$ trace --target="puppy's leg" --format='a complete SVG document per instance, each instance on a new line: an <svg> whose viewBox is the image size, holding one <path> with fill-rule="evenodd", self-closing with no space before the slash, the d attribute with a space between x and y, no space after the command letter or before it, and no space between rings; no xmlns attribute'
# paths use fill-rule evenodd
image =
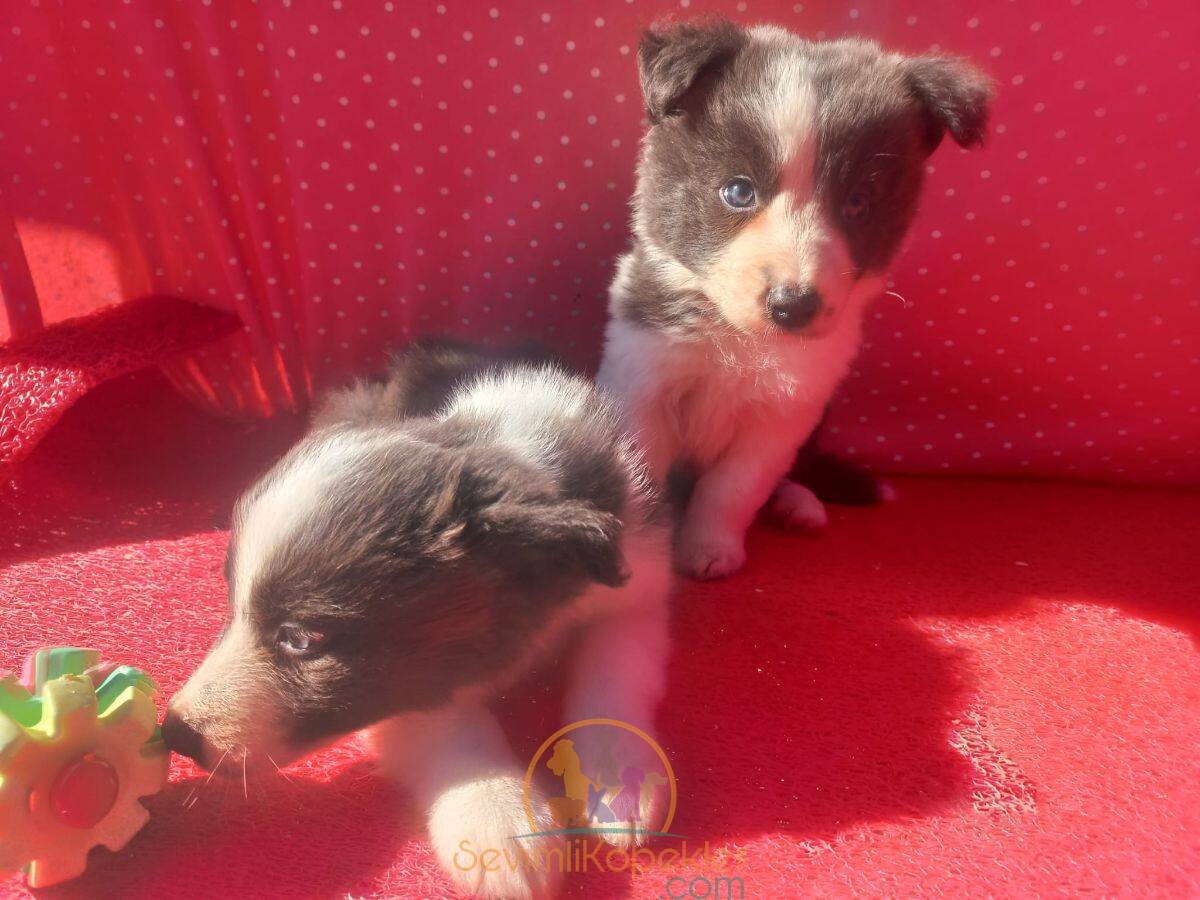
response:
<svg viewBox="0 0 1200 900"><path fill-rule="evenodd" d="M622 591L624 604L589 625L578 649L565 701L565 712L569 723L596 718L614 719L636 727L653 737L655 712L664 692L666 665L669 647L667 601L671 583L669 537L664 533L654 561L631 560L634 575ZM576 748L585 766L596 765L606 737L619 741L611 750L621 769L636 767L647 773L661 773L663 766L653 748L634 734L622 730L618 736L600 734L595 727L575 731ZM612 826L623 830L603 833L604 839L622 849L646 842L648 832L661 827L669 799L669 786L659 785L642 792L639 814L633 822L619 822Z"/></svg>
<svg viewBox="0 0 1200 900"><path fill-rule="evenodd" d="M811 489L788 478L783 478L777 484L767 507L768 516L781 527L802 531L817 530L825 527L828 522L828 515L823 503Z"/></svg>
<svg viewBox="0 0 1200 900"><path fill-rule="evenodd" d="M561 841L553 836L513 840L515 836L548 830L553 827L543 799L535 794L529 798L535 821L529 822L524 803L524 771L510 749L498 723L490 713L478 707L453 707L442 711L396 717L375 727L371 734L384 772L410 791L427 812L430 840L441 866L459 886L484 898L533 898L550 894L562 870Z"/></svg>
<svg viewBox="0 0 1200 900"><path fill-rule="evenodd" d="M822 438L829 409L798 452L786 480L807 487L815 497L824 503L852 505L875 505L895 499L895 491L888 483L855 463L822 449Z"/></svg>
<svg viewBox="0 0 1200 900"><path fill-rule="evenodd" d="M677 540L676 563L681 572L702 579L716 578L734 574L745 562L744 537L747 529L791 464L796 444L789 431L786 436L761 426L743 430L717 462L700 476L688 505Z"/></svg>
<svg viewBox="0 0 1200 900"><path fill-rule="evenodd" d="M632 575L624 587L613 590L616 602L588 625L572 662L572 672L565 701L565 712L571 721L598 717L615 718L646 730L651 730L656 709L665 688L665 669L668 650L667 605L671 584L669 537L665 528L648 534L643 533L632 538L641 546L626 555Z"/></svg>
<svg viewBox="0 0 1200 900"><path fill-rule="evenodd" d="M890 484L858 465L821 448L821 439L825 416L797 453L787 477L778 484L766 509L770 518L783 527L800 530L822 529L828 522L828 515L823 504L874 505L894 500L897 494Z"/></svg>
<svg viewBox="0 0 1200 900"><path fill-rule="evenodd" d="M897 495L893 486L883 479L862 467L833 453L817 452L802 460L798 458L789 475L790 480L806 485L822 502L858 506L870 506L893 501Z"/></svg>

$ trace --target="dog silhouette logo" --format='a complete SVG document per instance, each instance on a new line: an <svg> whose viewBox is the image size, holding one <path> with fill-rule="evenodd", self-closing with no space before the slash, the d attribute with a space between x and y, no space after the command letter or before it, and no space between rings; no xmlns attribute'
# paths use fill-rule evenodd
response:
<svg viewBox="0 0 1200 900"><path fill-rule="evenodd" d="M563 781L563 796L550 797L551 808L556 822L571 827L583 827L587 825L589 808L593 795L597 797L603 796L600 785L582 772L582 764L572 740L564 738L555 742L552 756L545 765Z"/></svg>
<svg viewBox="0 0 1200 900"><path fill-rule="evenodd" d="M657 742L642 729L616 719L588 719L566 726L547 738L529 764L525 781L525 809L533 834L549 833L535 820L532 801L535 780L543 785L554 828L552 834L605 834L622 833L644 836L667 835L675 813L677 789L671 763Z"/></svg>

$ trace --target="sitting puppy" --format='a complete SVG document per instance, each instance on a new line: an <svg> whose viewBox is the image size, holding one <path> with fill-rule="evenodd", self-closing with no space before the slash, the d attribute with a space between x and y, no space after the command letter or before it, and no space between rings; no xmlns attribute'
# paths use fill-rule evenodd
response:
<svg viewBox="0 0 1200 900"><path fill-rule="evenodd" d="M667 526L639 455L618 426L618 417L587 382L522 354L486 357L459 345L418 345L399 357L386 384L360 384L332 397L316 417L312 431L239 500L226 564L231 618L213 651L171 701L163 730L169 747L216 771L227 754L242 765L269 771L348 733L371 726L385 768L427 808L431 841L442 866L461 886L486 896L527 897L547 889L558 870L541 865L556 838L512 839L552 827L545 801L535 797L533 824L523 806L524 770L483 704L524 673L569 629L582 630L566 694L566 721L609 716L649 730L663 688L670 565ZM454 861L462 847L505 854L504 865L464 869ZM637 843L635 834L615 836L618 843ZM523 854L534 864L509 865Z"/></svg>
<svg viewBox="0 0 1200 900"><path fill-rule="evenodd" d="M935 56L905 57L859 39L811 43L774 26L743 29L721 20L649 31L638 49L640 76L650 127L644 138L633 201L633 248L621 261L611 291L611 315L599 381L619 402L660 484L675 464L690 466L696 480L676 542L677 567L702 579L732 574L744 564L744 532L774 492L776 512L802 525L824 516L810 491L784 477L817 423L858 349L864 306L884 288L884 275L914 215L928 158L947 131L965 148L983 139L990 88L987 78L959 61Z"/></svg>

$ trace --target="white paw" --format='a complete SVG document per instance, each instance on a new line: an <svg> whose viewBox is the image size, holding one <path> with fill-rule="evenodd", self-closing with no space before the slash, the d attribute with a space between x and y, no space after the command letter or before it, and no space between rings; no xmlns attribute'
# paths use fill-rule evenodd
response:
<svg viewBox="0 0 1200 900"><path fill-rule="evenodd" d="M714 579L729 576L741 569L747 559L742 536L713 530L691 529L685 525L678 538L676 550L676 565L681 573L700 579Z"/></svg>
<svg viewBox="0 0 1200 900"><path fill-rule="evenodd" d="M552 895L561 875L562 839L555 836L514 839L518 836L553 828L542 797L533 797L535 822L531 824L526 814L523 793L524 781L518 775L491 777L455 786L440 795L430 808L428 825L431 843L442 867L460 887L482 898L538 898Z"/></svg>
<svg viewBox="0 0 1200 900"><path fill-rule="evenodd" d="M828 523L828 514L823 504L808 487L784 478L777 486L769 503L769 514L780 525L787 528L799 530L816 530L824 528Z"/></svg>

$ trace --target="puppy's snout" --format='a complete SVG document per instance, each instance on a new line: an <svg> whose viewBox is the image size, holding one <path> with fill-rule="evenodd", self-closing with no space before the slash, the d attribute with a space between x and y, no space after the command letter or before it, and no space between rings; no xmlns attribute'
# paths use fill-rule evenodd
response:
<svg viewBox="0 0 1200 900"><path fill-rule="evenodd" d="M174 752L192 759L202 766L206 765L204 760L206 745L203 736L188 723L174 710L168 710L162 724L162 735L167 748Z"/></svg>
<svg viewBox="0 0 1200 900"><path fill-rule="evenodd" d="M782 329L792 331L801 329L810 323L822 309L823 303L821 296L815 289L794 284L787 284L772 288L767 294L767 311L772 321Z"/></svg>

